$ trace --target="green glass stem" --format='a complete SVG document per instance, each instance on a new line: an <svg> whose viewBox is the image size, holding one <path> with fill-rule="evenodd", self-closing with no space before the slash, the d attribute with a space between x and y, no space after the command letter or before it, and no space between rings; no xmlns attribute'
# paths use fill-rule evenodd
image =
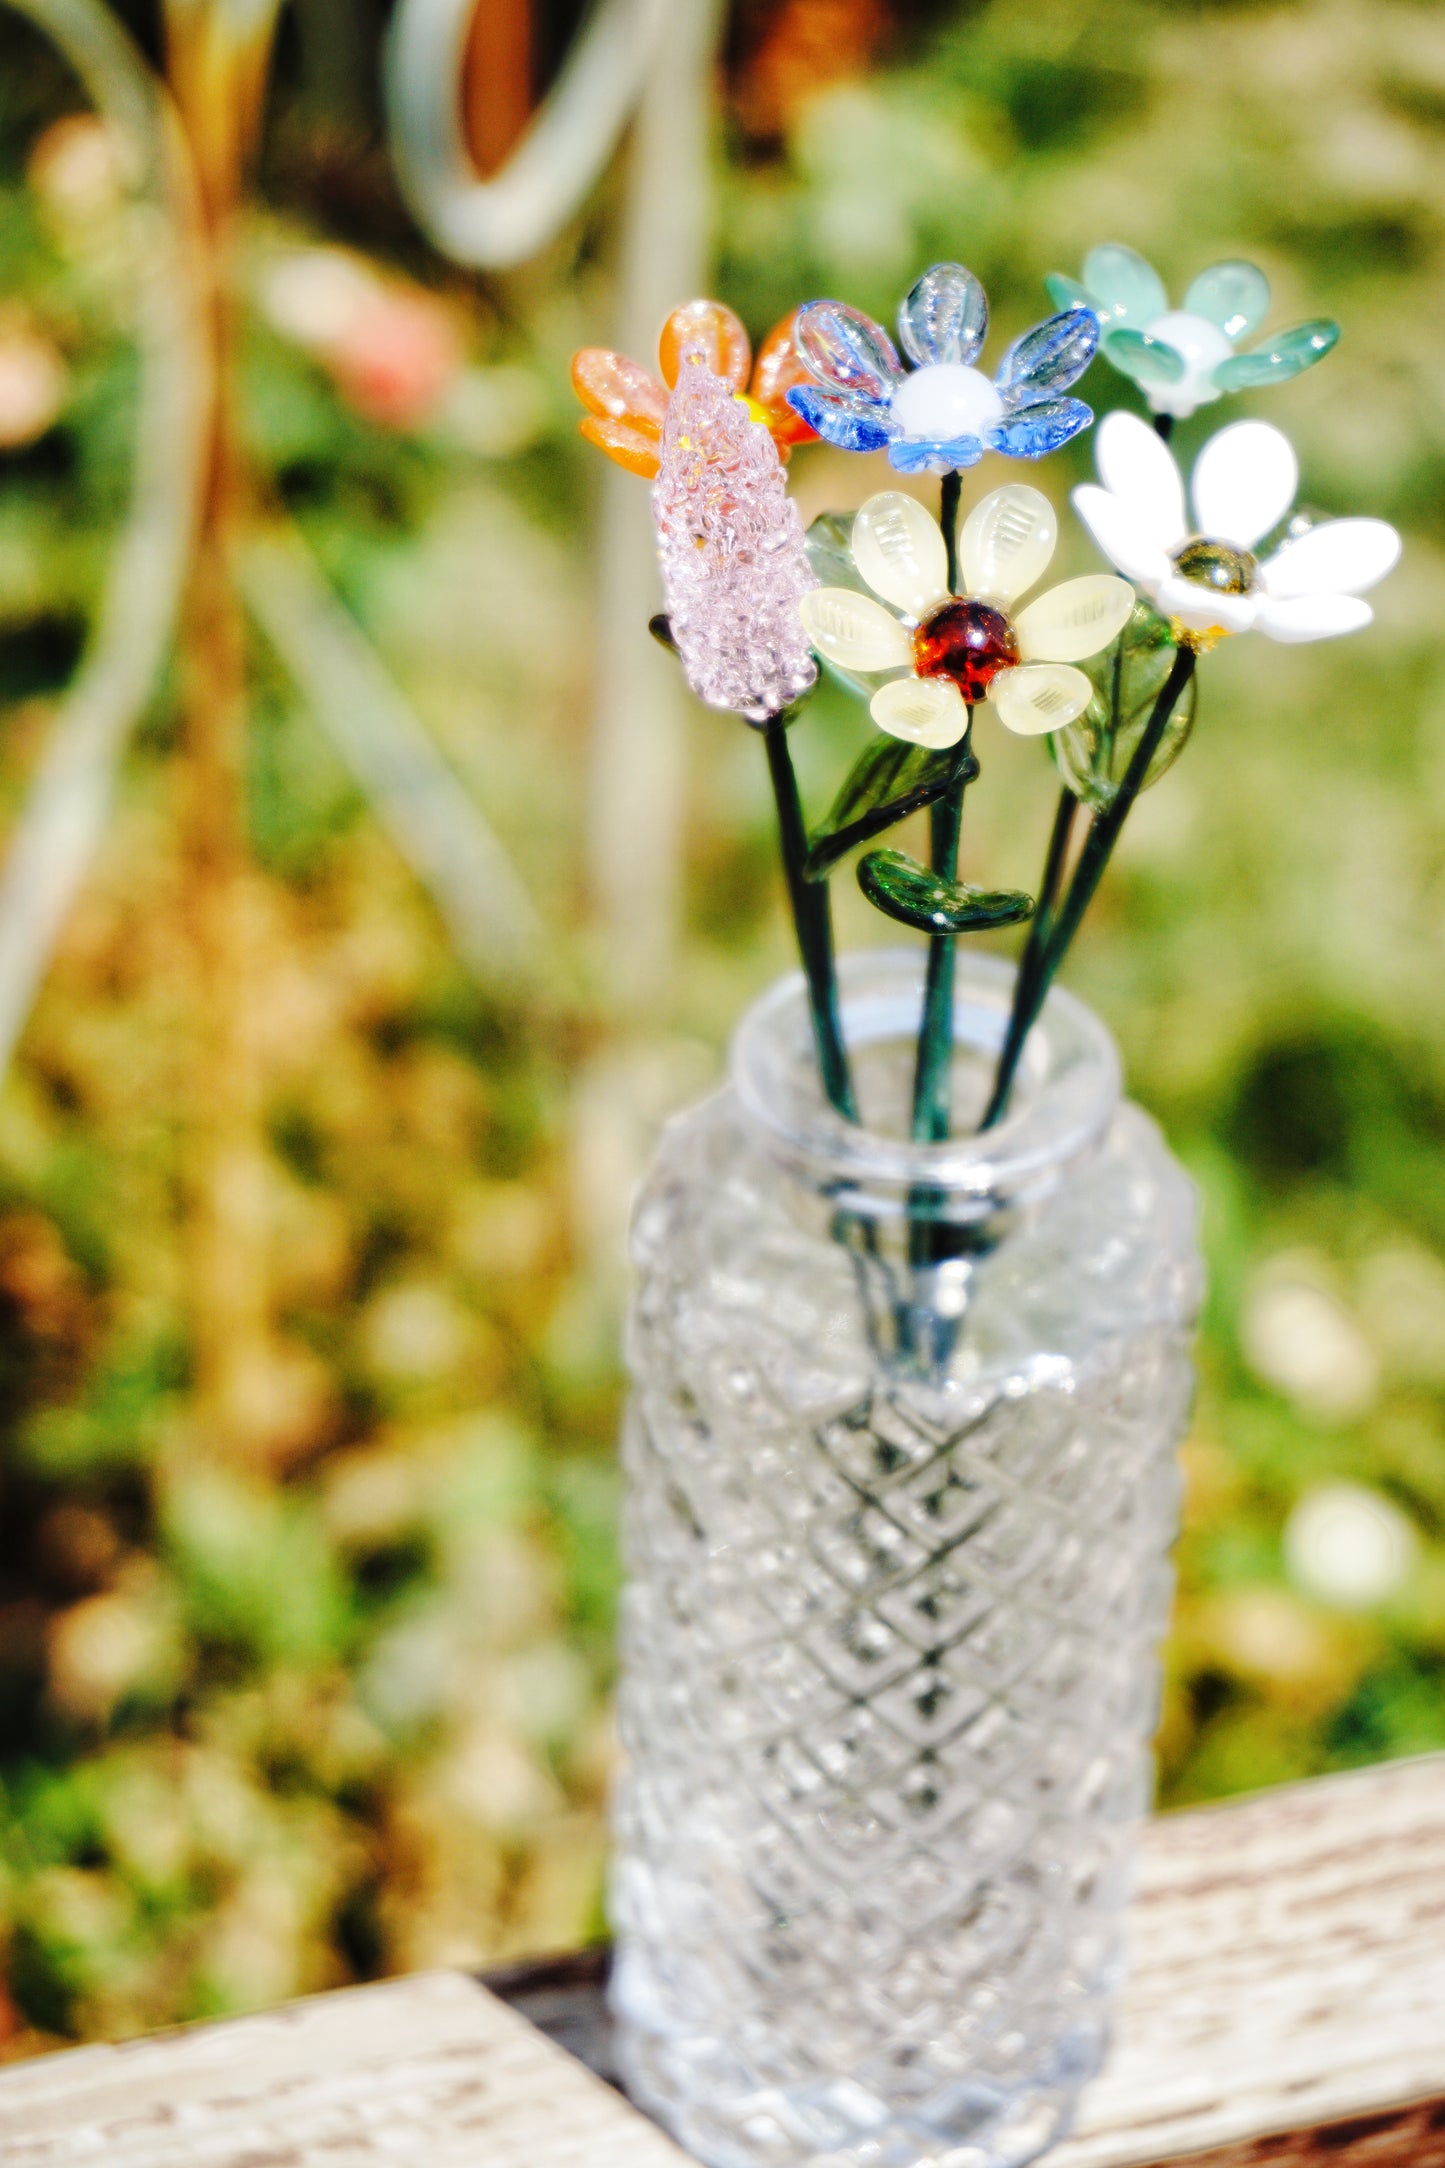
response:
<svg viewBox="0 0 1445 2168"><path fill-rule="evenodd" d="M1182 644L1110 807L1092 820L1063 904L1052 913L1031 973L1020 967L1009 1024L999 1059L992 1095L979 1128L986 1130L997 1123L1005 1111L1023 1048L1058 969L1093 898L1131 807L1139 794L1176 705L1193 675L1197 659L1194 648Z"/></svg>
<svg viewBox="0 0 1445 2168"><path fill-rule="evenodd" d="M917 1142L939 1142L947 1138L950 1129L953 1034L954 963L956 934L949 932L930 936L925 989L915 1067L911 1134ZM932 870L950 884L956 880L965 786L964 773L930 809Z"/></svg>
<svg viewBox="0 0 1445 2168"><path fill-rule="evenodd" d="M956 555L958 515L961 493L961 473L952 469L943 476L941 486L939 522L946 548L946 575L949 592L955 595L958 591L958 572Z"/></svg>
<svg viewBox="0 0 1445 2168"><path fill-rule="evenodd" d="M1163 442L1168 443L1172 436L1176 419L1173 415L1165 413L1158 413L1153 418L1153 426L1157 434Z"/></svg>
<svg viewBox="0 0 1445 2168"><path fill-rule="evenodd" d="M846 1119L856 1123L859 1117L842 1029L838 997L829 892L826 882L810 883L803 877L808 839L784 715L775 715L762 727L777 815L780 852L809 1002L823 1088L831 1105Z"/></svg>

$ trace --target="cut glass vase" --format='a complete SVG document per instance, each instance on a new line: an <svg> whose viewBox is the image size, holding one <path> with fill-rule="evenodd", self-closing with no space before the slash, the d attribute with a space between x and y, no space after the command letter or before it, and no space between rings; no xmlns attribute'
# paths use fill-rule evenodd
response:
<svg viewBox="0 0 1445 2168"><path fill-rule="evenodd" d="M1060 2137L1103 2053L1140 1822L1146 1810L1178 1496L1175 1455L1193 1386L1188 1344L1201 1289L1194 1191L1148 1118L1122 1098L1109 1034L1079 1002L1054 990L1029 1040L1009 1116L974 1136L1012 991L1007 967L960 953L955 1010L954 1139L928 1147L905 1141L922 955L880 950L844 962L841 1001L865 1126L849 1126L822 1102L801 979L783 980L743 1018L727 1087L668 1126L635 1213L621 1698L624 1765L616 1808L614 2009L631 2093L711 2168L1020 2168Z"/></svg>

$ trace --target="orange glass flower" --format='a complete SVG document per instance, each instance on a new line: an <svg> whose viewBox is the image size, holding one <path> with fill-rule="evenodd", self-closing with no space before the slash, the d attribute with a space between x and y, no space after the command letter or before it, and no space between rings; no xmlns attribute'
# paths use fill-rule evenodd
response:
<svg viewBox="0 0 1445 2168"><path fill-rule="evenodd" d="M651 479L658 471L661 432L670 389L675 382L684 348L703 342L709 366L747 404L755 419L767 427L784 461L794 445L816 434L786 402L786 393L794 385L813 382L793 342L797 311L777 324L762 343L754 364L747 332L736 314L720 302L702 299L682 305L669 315L659 341L660 380L640 365L609 349L583 348L574 355L571 372L574 391L588 411L579 432L627 470Z"/></svg>

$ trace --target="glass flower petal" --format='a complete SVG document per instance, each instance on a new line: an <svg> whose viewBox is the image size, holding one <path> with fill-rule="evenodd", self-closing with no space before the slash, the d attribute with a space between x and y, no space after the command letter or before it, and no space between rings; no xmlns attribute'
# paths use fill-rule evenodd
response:
<svg viewBox="0 0 1445 2168"><path fill-rule="evenodd" d="M971 271L953 262L934 265L918 280L900 307L898 322L900 342L906 355L919 367L937 363L972 364L982 347L988 326L988 304L983 287Z"/></svg>
<svg viewBox="0 0 1445 2168"><path fill-rule="evenodd" d="M969 710L959 690L949 679L940 678L892 680L875 691L869 708L876 725L891 736L936 749L947 748L959 742L968 726Z"/></svg>
<svg viewBox="0 0 1445 2168"><path fill-rule="evenodd" d="M1187 367L1186 358L1167 342L1141 330L1123 327L1104 331L1101 341L1101 349L1107 359L1122 373L1144 386L1173 384L1183 380Z"/></svg>
<svg viewBox="0 0 1445 2168"><path fill-rule="evenodd" d="M810 641L821 656L847 670L880 670L910 665L912 658L912 644L907 629L878 602L845 588L818 588L803 596L797 606Z"/></svg>
<svg viewBox="0 0 1445 2168"><path fill-rule="evenodd" d="M1357 594L1371 587L1388 574L1400 557L1401 541L1393 526L1373 518L1347 518L1327 521L1285 545L1261 567L1261 581L1269 596L1280 599L1311 594Z"/></svg>
<svg viewBox="0 0 1445 2168"><path fill-rule="evenodd" d="M1215 628L1231 633L1242 633L1252 628L1256 619L1258 605L1256 596L1225 593L1172 573L1158 583L1153 596L1161 613L1187 629L1199 631Z"/></svg>
<svg viewBox="0 0 1445 2168"><path fill-rule="evenodd" d="M865 314L841 302L819 301L806 304L798 312L796 338L799 352L816 379L831 390L861 394L885 402L903 373L897 354L886 332Z"/></svg>
<svg viewBox="0 0 1445 2168"><path fill-rule="evenodd" d="M979 462L986 446L978 436L967 435L944 441L922 438L899 437L889 443L889 462L897 471L906 473L925 472L944 473L963 470Z"/></svg>
<svg viewBox="0 0 1445 2168"><path fill-rule="evenodd" d="M1038 489L1014 482L989 493L974 506L962 523L958 535L958 558L966 593L1007 606L1041 578L1049 565L1057 542L1057 519L1052 504Z"/></svg>
<svg viewBox="0 0 1445 2168"><path fill-rule="evenodd" d="M660 430L666 412L667 392L651 372L615 351L599 348L583 348L574 354L571 366L571 383L578 398L591 414L616 420L649 420Z"/></svg>
<svg viewBox="0 0 1445 2168"><path fill-rule="evenodd" d="M805 539L806 551L822 586L846 586L859 592L865 591L852 556L852 528L855 514L829 512L818 515L807 528Z"/></svg>
<svg viewBox="0 0 1445 2168"><path fill-rule="evenodd" d="M1020 407L1004 422L988 432L986 440L991 448L1014 457L1038 458L1049 454L1093 422L1092 408L1080 400L1065 397L1047 399Z"/></svg>
<svg viewBox="0 0 1445 2168"><path fill-rule="evenodd" d="M1244 260L1232 259L1208 267L1193 280L1184 297L1183 308L1216 323L1232 341L1250 334L1266 316L1271 298L1267 277L1256 265Z"/></svg>
<svg viewBox="0 0 1445 2168"><path fill-rule="evenodd" d="M1040 735L1066 726L1086 710L1094 690L1084 672L1063 663L1026 663L996 676L989 695L1001 723L1018 735Z"/></svg>
<svg viewBox="0 0 1445 2168"><path fill-rule="evenodd" d="M659 469L661 433L656 424L649 422L615 421L608 418L588 415L578 424L579 433L626 470L648 479L655 477Z"/></svg>
<svg viewBox="0 0 1445 2168"><path fill-rule="evenodd" d="M745 388L752 354L746 329L733 310L714 300L698 299L674 309L665 322L659 343L659 362L666 385L675 385L683 353L698 350L705 366L735 391Z"/></svg>
<svg viewBox="0 0 1445 2168"><path fill-rule="evenodd" d="M1162 282L1150 264L1132 248L1115 242L1095 246L1086 257L1082 269L1083 281L1106 323L1142 325L1168 308L1168 298Z"/></svg>
<svg viewBox="0 0 1445 2168"><path fill-rule="evenodd" d="M1208 440L1194 466L1191 486L1197 525L1202 534L1248 550L1286 514L1293 501L1298 479L1297 460L1288 439L1270 424L1246 419L1228 426Z"/></svg>
<svg viewBox="0 0 1445 2168"><path fill-rule="evenodd" d="M811 378L796 345L797 310L793 310L774 327L761 344L756 357L751 382L752 394L766 412L769 426L777 442L790 445L805 441L815 434L799 412L787 403L787 394L793 387L810 384Z"/></svg>
<svg viewBox="0 0 1445 2168"><path fill-rule="evenodd" d="M948 595L946 550L941 530L917 500L897 490L878 493L866 501L855 517L852 537L853 555L858 570L876 595L916 619Z"/></svg>
<svg viewBox="0 0 1445 2168"><path fill-rule="evenodd" d="M1094 298L1086 287L1078 281L1063 274L1049 273L1044 280L1045 290L1057 310L1065 310L1075 307L1094 308Z"/></svg>
<svg viewBox="0 0 1445 2168"><path fill-rule="evenodd" d="M1368 603L1353 595L1312 594L1277 599L1272 596L1260 597L1256 615L1256 628L1277 642L1295 644L1338 636L1361 629L1372 621L1373 611Z"/></svg>
<svg viewBox="0 0 1445 2168"><path fill-rule="evenodd" d="M1284 331L1248 353L1237 355L1218 364L1213 379L1220 390L1231 391L1259 388L1287 381L1326 356L1340 339L1339 325L1330 319L1315 319Z"/></svg>
<svg viewBox="0 0 1445 2168"><path fill-rule="evenodd" d="M1073 663L1094 656L1114 640L1135 608L1135 591L1126 581L1106 574L1093 574L1066 581L1032 601L1013 621L1020 654L1027 661Z"/></svg>
<svg viewBox="0 0 1445 2168"><path fill-rule="evenodd" d="M791 387L786 395L787 403L817 436L841 449L866 452L881 449L890 442L896 430L883 406L824 392L810 384Z"/></svg>
<svg viewBox="0 0 1445 2168"><path fill-rule="evenodd" d="M1063 391L1073 384L1092 360L1099 342L1099 326L1093 312L1085 307L1070 307L1049 318L1020 337L1009 347L997 372L996 384L1012 406L1010 395L1047 394Z"/></svg>
<svg viewBox="0 0 1445 2168"><path fill-rule="evenodd" d="M1075 489L1071 496L1076 512L1107 557L1127 578L1140 582L1152 582L1167 576L1170 568L1168 554L1159 541L1152 524L1129 503L1097 485L1085 484Z"/></svg>
<svg viewBox="0 0 1445 2168"><path fill-rule="evenodd" d="M1118 409L1105 417L1095 434L1094 447L1097 470L1104 487L1123 500L1168 552L1185 540L1188 531L1183 484L1176 461L1155 430L1133 414Z"/></svg>

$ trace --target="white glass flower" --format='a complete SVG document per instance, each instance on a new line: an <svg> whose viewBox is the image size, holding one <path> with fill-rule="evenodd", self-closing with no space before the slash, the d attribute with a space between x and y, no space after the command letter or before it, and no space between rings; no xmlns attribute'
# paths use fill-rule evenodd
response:
<svg viewBox="0 0 1445 2168"><path fill-rule="evenodd" d="M1400 555L1400 537L1384 520L1363 517L1326 520L1286 539L1262 562L1253 554L1260 540L1281 525L1293 505L1298 476L1296 457L1286 437L1271 425L1249 419L1231 424L1208 439L1194 466L1191 489L1195 525L1187 517L1183 479L1171 452L1152 429L1136 416L1116 411L1096 431L1096 459L1102 486L1084 485L1072 492L1075 508L1104 553L1196 647L1252 628L1279 642L1308 642L1357 630L1370 623L1374 612L1359 596L1390 572Z"/></svg>
<svg viewBox="0 0 1445 2168"><path fill-rule="evenodd" d="M1014 602L1047 570L1057 539L1057 520L1048 499L1028 485L1009 484L984 497L961 523L957 543L964 593L950 593L944 537L917 500L893 490L875 495L857 512L852 531L852 565L872 594L841 586L822 587L801 598L798 611L818 655L873 689L869 709L881 729L896 737L941 749L963 738L971 707L987 697L1004 726L1025 735L1052 732L1075 720L1093 695L1090 680L1074 664L1108 647L1127 619L1136 598L1125 580L1094 574L1060 584L1012 615Z"/></svg>

